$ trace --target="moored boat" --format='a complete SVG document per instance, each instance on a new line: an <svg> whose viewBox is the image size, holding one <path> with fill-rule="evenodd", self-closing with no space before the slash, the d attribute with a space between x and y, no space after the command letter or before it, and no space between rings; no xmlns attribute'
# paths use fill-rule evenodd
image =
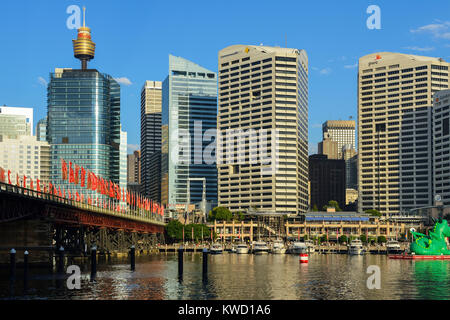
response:
<svg viewBox="0 0 450 320"><path fill-rule="evenodd" d="M213 254L219 254L223 253L223 249L222 245L218 243L215 243L211 245L210 249L210 253Z"/></svg>
<svg viewBox="0 0 450 320"><path fill-rule="evenodd" d="M269 248L266 243L267 242L261 241L255 241L254 243L253 241L252 253L257 254L264 254L269 252Z"/></svg>
<svg viewBox="0 0 450 320"><path fill-rule="evenodd" d="M386 242L386 249L388 254L398 254L403 252L398 241L394 240L390 240Z"/></svg>
<svg viewBox="0 0 450 320"><path fill-rule="evenodd" d="M249 249L247 245L245 243L241 243L236 246L236 253L239 254L247 254L249 253Z"/></svg>
<svg viewBox="0 0 450 320"><path fill-rule="evenodd" d="M271 253L276 254L282 254L286 253L286 249L284 244L282 240L275 240L272 244Z"/></svg>
<svg viewBox="0 0 450 320"><path fill-rule="evenodd" d="M297 242L293 242L288 248L288 253L293 254L307 253L308 248L305 242L295 241Z"/></svg>
<svg viewBox="0 0 450 320"><path fill-rule="evenodd" d="M306 244L308 253L314 253L315 251L315 246L313 241L311 240L306 240L305 243Z"/></svg>
<svg viewBox="0 0 450 320"><path fill-rule="evenodd" d="M350 242L348 253L351 255L360 255L364 254L364 249L361 240L357 239L355 239Z"/></svg>

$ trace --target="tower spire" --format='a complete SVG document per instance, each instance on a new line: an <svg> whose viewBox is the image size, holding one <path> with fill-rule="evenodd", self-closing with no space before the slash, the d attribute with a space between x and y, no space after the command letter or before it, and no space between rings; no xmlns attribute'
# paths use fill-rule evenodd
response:
<svg viewBox="0 0 450 320"><path fill-rule="evenodd" d="M85 12L87 8L83 7L83 26L78 29L78 34L76 40L72 40L73 42L74 57L81 61L81 69L86 70L88 61L94 58L95 52L95 43L91 39L90 28L86 27L85 20Z"/></svg>

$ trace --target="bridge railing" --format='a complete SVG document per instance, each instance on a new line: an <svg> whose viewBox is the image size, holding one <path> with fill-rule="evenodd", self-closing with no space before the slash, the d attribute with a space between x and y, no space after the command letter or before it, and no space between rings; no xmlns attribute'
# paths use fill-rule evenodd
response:
<svg viewBox="0 0 450 320"><path fill-rule="evenodd" d="M140 209L133 209L127 205L125 210L120 212L107 208L103 208L99 206L78 201L69 199L41 191L25 188L15 185L0 182L0 192L8 193L22 196L27 198L45 200L54 203L61 204L80 209L93 212L122 218L132 220L160 225L164 225L164 217L146 210ZM121 202L115 201L113 205L121 204Z"/></svg>

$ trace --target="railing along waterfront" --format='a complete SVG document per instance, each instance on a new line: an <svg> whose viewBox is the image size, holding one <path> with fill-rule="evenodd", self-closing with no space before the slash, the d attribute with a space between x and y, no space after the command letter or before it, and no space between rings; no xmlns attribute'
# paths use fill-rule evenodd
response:
<svg viewBox="0 0 450 320"><path fill-rule="evenodd" d="M141 222L154 224L163 226L165 225L163 217L159 215L143 209L132 209L128 205L125 211L118 211L74 200L69 199L48 193L18 186L16 185L0 182L0 193L7 193L17 195L31 199L37 199L47 201L51 203L66 205L75 208L100 214L102 214ZM116 205L121 202L116 201L111 201L112 204Z"/></svg>

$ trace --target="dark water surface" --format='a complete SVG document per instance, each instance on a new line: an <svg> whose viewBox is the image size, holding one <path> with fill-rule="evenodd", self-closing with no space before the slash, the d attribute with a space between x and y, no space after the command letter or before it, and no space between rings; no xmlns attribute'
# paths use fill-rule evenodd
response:
<svg viewBox="0 0 450 320"><path fill-rule="evenodd" d="M172 253L137 257L135 272L130 271L130 267L126 259L99 262L96 282L90 282L89 264L79 265L82 271L81 290L68 290L65 279L58 280L56 275L45 269L30 269L29 293L23 294L22 269L17 269L17 279L12 296L8 270L0 270L0 299L94 299L234 299L285 299L292 300L317 299L450 299L450 261L422 261L392 260L383 255L350 256L341 254L310 254L308 264L300 264L297 255L240 255L229 253L209 256L208 277L206 282L202 281L202 253L186 253L184 259L184 274L181 282L178 276L178 266L177 255ZM366 272L369 265L378 265L381 271L381 289L368 289L366 283L369 276Z"/></svg>

